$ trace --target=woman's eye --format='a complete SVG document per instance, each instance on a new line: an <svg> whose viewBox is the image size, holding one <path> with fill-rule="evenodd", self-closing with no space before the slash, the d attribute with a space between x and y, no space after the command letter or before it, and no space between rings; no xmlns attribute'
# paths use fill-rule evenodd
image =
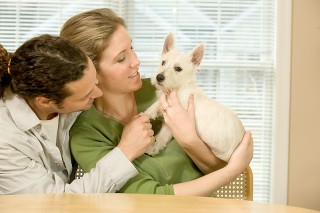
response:
<svg viewBox="0 0 320 213"><path fill-rule="evenodd" d="M162 61L161 65L164 66L166 63L166 61Z"/></svg>
<svg viewBox="0 0 320 213"><path fill-rule="evenodd" d="M124 62L125 61L125 57L121 58L117 61L120 63Z"/></svg>

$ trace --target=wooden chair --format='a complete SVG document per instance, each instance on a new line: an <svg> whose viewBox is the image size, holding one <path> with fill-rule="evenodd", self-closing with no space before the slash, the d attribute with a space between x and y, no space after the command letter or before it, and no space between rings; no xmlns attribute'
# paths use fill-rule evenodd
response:
<svg viewBox="0 0 320 213"><path fill-rule="evenodd" d="M214 197L221 198L233 199L246 200L252 201L253 199L253 174L250 166L248 166L235 180L225 186L222 187L213 194Z"/></svg>
<svg viewBox="0 0 320 213"><path fill-rule="evenodd" d="M214 197L221 198L235 199L244 200L248 200L252 201L253 199L253 175L250 166L248 166L235 180L225 186L222 187L213 194ZM82 169L78 166L75 176L76 179L80 179L83 175L84 173Z"/></svg>

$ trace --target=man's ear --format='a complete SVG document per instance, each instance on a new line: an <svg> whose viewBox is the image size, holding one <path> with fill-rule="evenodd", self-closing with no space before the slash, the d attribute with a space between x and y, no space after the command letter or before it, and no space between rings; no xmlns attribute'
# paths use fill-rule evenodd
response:
<svg viewBox="0 0 320 213"><path fill-rule="evenodd" d="M38 105L44 108L47 108L52 106L53 104L54 106L54 102L51 100L45 97L41 96L37 97L36 96L35 100Z"/></svg>

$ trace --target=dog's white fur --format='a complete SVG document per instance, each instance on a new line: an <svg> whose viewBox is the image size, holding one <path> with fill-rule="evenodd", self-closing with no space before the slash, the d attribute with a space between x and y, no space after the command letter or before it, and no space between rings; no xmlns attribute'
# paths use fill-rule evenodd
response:
<svg viewBox="0 0 320 213"><path fill-rule="evenodd" d="M181 105L187 109L189 96L193 93L195 106L196 129L199 137L209 146L217 157L228 162L231 155L242 139L245 132L244 128L240 120L234 112L207 96L196 84L196 73L204 54L205 44L200 44L187 54L179 53L174 47L173 33L169 33L165 40L162 55L162 64L156 73L151 79L152 84L157 88L158 96L163 92L170 92L175 88ZM156 136L156 142L146 152L147 154L154 155L158 154L167 144L171 140L172 136L167 126L163 124L162 128ZM154 118L161 115L162 111L159 100L147 109L145 113Z"/></svg>

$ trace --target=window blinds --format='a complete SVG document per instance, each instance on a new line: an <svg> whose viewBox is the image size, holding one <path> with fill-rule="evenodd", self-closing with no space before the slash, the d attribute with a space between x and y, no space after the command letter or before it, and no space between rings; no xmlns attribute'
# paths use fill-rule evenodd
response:
<svg viewBox="0 0 320 213"><path fill-rule="evenodd" d="M173 32L176 40L176 46L182 51L189 51L201 42L206 44L205 54L198 75L198 85L206 91L209 96L216 99L236 112L242 120L247 130L252 131L254 142L254 157L251 163L254 176L254 200L270 202L271 166L273 140L274 104L275 70L275 33L276 19L275 15L276 7L275 0L203 0L193 1L165 0L157 1L137 0L128 2L129 8L125 14L129 31L133 37L134 47L142 62L141 71L147 76L151 76L160 64L159 58L162 50L164 39L168 32Z"/></svg>
<svg viewBox="0 0 320 213"><path fill-rule="evenodd" d="M174 33L177 47L182 51L189 51L198 44L202 42L206 44L205 54L198 75L198 85L206 91L208 95L234 110L239 116L247 129L252 132L254 140L254 157L251 163L254 176L254 201L270 202L271 184L274 111L275 75L275 52L276 0L160 0L109 1L37 0L30 0L10 1L0 0L0 42L10 51L14 51L21 43L30 38L45 33L58 35L61 27L65 20L77 13L91 9L102 7L110 7L126 20L128 29L133 39L134 47L142 63L139 71L146 77L150 77L160 64L159 60L165 36L170 32Z"/></svg>
<svg viewBox="0 0 320 213"><path fill-rule="evenodd" d="M35 36L46 33L54 35L59 35L60 29L65 21L73 15L83 11L103 7L109 7L121 14L123 4L119 1L96 0L94 1L78 0L76 1L72 0L0 0L0 41L9 51L13 51L26 40Z"/></svg>

